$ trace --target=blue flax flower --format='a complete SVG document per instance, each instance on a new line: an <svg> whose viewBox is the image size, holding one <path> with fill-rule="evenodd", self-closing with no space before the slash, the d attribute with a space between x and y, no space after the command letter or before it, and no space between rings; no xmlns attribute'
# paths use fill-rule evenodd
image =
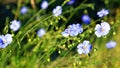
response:
<svg viewBox="0 0 120 68"><path fill-rule="evenodd" d="M116 46L116 42L114 41L109 41L106 45L107 48L114 48Z"/></svg>
<svg viewBox="0 0 120 68"><path fill-rule="evenodd" d="M12 42L12 35L11 34L7 34L4 36L5 35L0 35L0 48L4 48L9 44Z"/></svg>
<svg viewBox="0 0 120 68"><path fill-rule="evenodd" d="M83 32L83 29L80 24L73 24L69 26L70 34L70 36L77 36L78 34Z"/></svg>
<svg viewBox="0 0 120 68"><path fill-rule="evenodd" d="M26 14L28 10L28 7L24 6L23 6L20 11L21 14Z"/></svg>
<svg viewBox="0 0 120 68"><path fill-rule="evenodd" d="M43 1L41 5L42 10L43 9L46 9L48 6L48 2L47 1Z"/></svg>
<svg viewBox="0 0 120 68"><path fill-rule="evenodd" d="M69 35L72 36L76 36L84 31L83 30L83 29L80 24L71 24L73 25L68 25L70 26L66 29L64 29L66 30L62 32L62 34L64 37L68 37Z"/></svg>
<svg viewBox="0 0 120 68"><path fill-rule="evenodd" d="M101 17L105 16L109 14L109 11L105 9L103 9L98 12L97 13L98 16Z"/></svg>
<svg viewBox="0 0 120 68"><path fill-rule="evenodd" d="M44 35L45 35L46 31L42 28L38 30L37 33L38 36L41 37Z"/></svg>
<svg viewBox="0 0 120 68"><path fill-rule="evenodd" d="M91 19L90 18L88 15L83 15L82 18L83 23L88 24L90 24Z"/></svg>
<svg viewBox="0 0 120 68"><path fill-rule="evenodd" d="M71 0L66 4L71 5L75 2L75 0Z"/></svg>
<svg viewBox="0 0 120 68"><path fill-rule="evenodd" d="M9 23L11 23L10 28L11 29L14 31L16 31L20 28L21 24L21 22L16 20L14 20Z"/></svg>
<svg viewBox="0 0 120 68"><path fill-rule="evenodd" d="M108 34L110 30L110 25L106 22L102 22L101 25L99 24L96 25L95 30L95 35L98 37L104 36Z"/></svg>
<svg viewBox="0 0 120 68"><path fill-rule="evenodd" d="M61 15L62 13L62 7L60 6L56 6L56 8L54 8L52 12L55 17L56 15L56 17Z"/></svg>
<svg viewBox="0 0 120 68"><path fill-rule="evenodd" d="M68 37L70 32L69 29L64 29L66 30L62 32L62 36L67 37Z"/></svg>
<svg viewBox="0 0 120 68"><path fill-rule="evenodd" d="M89 42L89 41L86 40L82 43L78 44L77 48L77 52L80 54L88 54L92 48L92 46Z"/></svg>

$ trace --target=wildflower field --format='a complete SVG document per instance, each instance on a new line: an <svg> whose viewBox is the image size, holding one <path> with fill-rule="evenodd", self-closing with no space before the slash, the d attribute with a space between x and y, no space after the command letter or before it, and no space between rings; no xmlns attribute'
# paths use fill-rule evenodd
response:
<svg viewBox="0 0 120 68"><path fill-rule="evenodd" d="M120 68L120 26L120 0L0 0L0 68Z"/></svg>

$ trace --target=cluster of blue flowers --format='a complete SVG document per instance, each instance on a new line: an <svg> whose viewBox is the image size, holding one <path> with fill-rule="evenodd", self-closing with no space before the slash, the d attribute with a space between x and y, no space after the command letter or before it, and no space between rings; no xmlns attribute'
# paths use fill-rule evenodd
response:
<svg viewBox="0 0 120 68"><path fill-rule="evenodd" d="M13 39L12 40L12 35L11 34L7 34L4 36L5 35L0 35L0 48L4 48L9 44L11 43ZM14 20L10 22L11 24L10 25L10 29L14 31L16 31L20 28L21 24L20 21Z"/></svg>
<svg viewBox="0 0 120 68"><path fill-rule="evenodd" d="M77 36L77 35L82 33L83 31L83 29L80 24L71 24L73 25L68 25L70 26L66 29L64 29L66 30L62 32L62 34L64 37L73 36Z"/></svg>
<svg viewBox="0 0 120 68"><path fill-rule="evenodd" d="M62 36L66 37L71 36L76 36L82 33L83 32L83 28L82 28L81 24L77 23L78 24L73 24L68 26L68 28L66 28L62 33L61 32ZM109 32L110 30L110 26L108 22L101 22L100 24L96 24L95 29L95 35L98 37L106 36ZM77 52L80 54L87 54L91 51L92 47L92 46L88 40L84 40L83 43L79 43L77 47ZM9 44L12 42L12 36L11 34L7 34L4 36L5 35L0 35L0 48L4 48ZM10 29L13 31L17 31L19 30L21 26L21 22L16 20L14 20L9 23L11 23L10 25ZM62 13L62 6L56 6L53 10L52 12L55 17L57 17L61 15ZM86 14L82 16L82 22L86 24L90 24L91 21L91 17L90 19L89 15ZM109 11L105 9L100 10L97 14L98 16L99 17L103 17L109 14ZM45 29L42 28L38 30L37 33L38 37L40 37L44 36L46 32ZM116 42L115 41L111 41L107 43L106 46L108 48L114 48L116 46ZM43 9L47 9L49 4L47 1L43 1L40 6L42 10ZM26 14L28 11L28 7L24 6L23 6L20 11L21 14ZM72 5L75 1L76 0L71 0L67 3L70 5Z"/></svg>
<svg viewBox="0 0 120 68"><path fill-rule="evenodd" d="M62 36L66 37L71 36L77 36L78 34L83 32L83 29L80 24L73 24L71 25L66 29L62 32ZM95 35L98 37L106 36L110 31L110 26L108 22L101 22L100 24L96 24L95 29ZM78 44L77 48L77 52L80 54L88 54L92 48L92 46L88 40L84 40L83 43ZM100 18L101 17L105 16L109 14L109 11L104 9L100 10L97 14ZM90 24L91 19L90 18L88 15L83 15L82 18L82 22L86 24ZM116 46L116 42L115 41L111 41L107 43L106 46L108 48L114 48Z"/></svg>
<svg viewBox="0 0 120 68"><path fill-rule="evenodd" d="M12 35L11 34L7 34L4 36L5 35L0 35L0 48L4 48L9 44L12 42ZM21 26L21 22L17 20L13 20L10 22L10 26L9 26L11 30L15 32L19 30ZM53 14L56 16L59 16L62 12L61 6L57 6L56 9L53 10ZM37 32L38 37L41 37L47 32L43 29L39 29ZM24 6L20 9L20 13L22 14L26 14L28 11L28 7ZM43 1L41 5L42 10L43 9L46 9L48 6L48 2L47 1ZM59 11L59 9L60 9L60 10Z"/></svg>
<svg viewBox="0 0 120 68"><path fill-rule="evenodd" d="M57 17L61 15L62 13L62 6L56 6L53 10L52 12L55 17ZM49 5L49 3L45 0L40 4L41 9L47 9ZM20 11L21 14L26 14L28 11L28 7L24 6L23 6ZM73 4L74 2L74 0L71 0L69 4Z"/></svg>
<svg viewBox="0 0 120 68"><path fill-rule="evenodd" d="M5 48L6 46L12 42L12 35L11 34L7 34L4 36L5 35L0 35L0 48ZM11 24L10 25L10 29L13 31L18 31L20 29L21 23L20 21L14 20L10 22ZM39 29L37 32L38 37L43 37L41 36L45 35L46 31L42 28L43 29Z"/></svg>

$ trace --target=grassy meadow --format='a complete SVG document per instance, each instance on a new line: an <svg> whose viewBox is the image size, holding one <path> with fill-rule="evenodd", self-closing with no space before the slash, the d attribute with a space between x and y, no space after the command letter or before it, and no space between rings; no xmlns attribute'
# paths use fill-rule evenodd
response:
<svg viewBox="0 0 120 68"><path fill-rule="evenodd" d="M0 3L0 68L120 68L120 26L120 4L119 6L120 1L118 0L113 0L115 1L109 0L72 0L75 2L71 3L67 3L71 0L10 0L1 0ZM76 24L78 23L81 24L82 32L75 36L70 35L66 37L63 36L62 32L66 29L70 27L69 25ZM100 37L97 37L95 33L96 32L95 28L97 24L101 24L102 22L106 22L110 25L110 29L108 34ZM84 53L80 54L79 54L77 50L78 50L77 46L85 40L88 40L92 46L92 48L89 53L85 54ZM5 43L11 39L4 40L2 36L7 34L11 34L12 38L12 42L5 47L3 47ZM102 17L100 17L96 14L103 9L107 9L109 12L109 14ZM114 41L116 42L116 46L112 48L107 48L106 45L109 41ZM11 25L13 20L16 20L20 22L20 28L16 29L18 25L14 25L14 27L10 26ZM61 12L57 15L52 11L57 7L55 6L60 6L61 9L57 10ZM90 17L87 23L87 24L83 20L82 17L83 15L87 15ZM46 4L42 6L40 5L44 2L42 1L46 1L49 3L44 3ZM28 8L24 10L22 11L24 12L21 11L24 6ZM39 29L44 29L43 32L38 32ZM84 51L87 48L83 48ZM15 28L16 30L13 29Z"/></svg>

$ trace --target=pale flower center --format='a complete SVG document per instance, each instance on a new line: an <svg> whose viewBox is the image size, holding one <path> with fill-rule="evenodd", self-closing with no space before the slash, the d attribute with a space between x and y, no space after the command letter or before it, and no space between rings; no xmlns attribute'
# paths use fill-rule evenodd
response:
<svg viewBox="0 0 120 68"><path fill-rule="evenodd" d="M83 49L86 50L87 46L83 46Z"/></svg>
<svg viewBox="0 0 120 68"><path fill-rule="evenodd" d="M103 28L101 28L101 32L102 32L106 29Z"/></svg>
<svg viewBox="0 0 120 68"><path fill-rule="evenodd" d="M4 45L7 41L5 40L3 40Z"/></svg>

